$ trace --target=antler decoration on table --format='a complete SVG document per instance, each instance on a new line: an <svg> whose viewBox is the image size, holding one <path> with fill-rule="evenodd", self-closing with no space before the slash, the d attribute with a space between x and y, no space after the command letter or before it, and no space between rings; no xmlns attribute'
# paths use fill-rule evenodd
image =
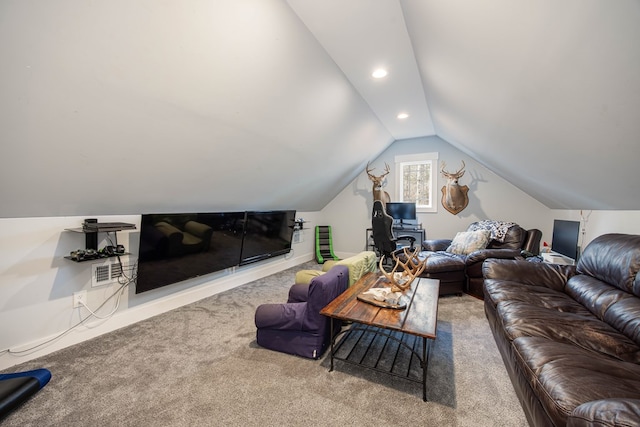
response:
<svg viewBox="0 0 640 427"><path fill-rule="evenodd" d="M403 291L409 288L411 284L424 270L426 266L426 258L420 262L418 255L420 248L416 248L411 254L406 247L403 250L407 262L404 262L398 257L394 255L393 258L397 261L391 272L387 272L384 268L384 254L380 260L379 267L381 272L384 276L392 285L391 290L392 292ZM400 266L403 271L397 271Z"/></svg>

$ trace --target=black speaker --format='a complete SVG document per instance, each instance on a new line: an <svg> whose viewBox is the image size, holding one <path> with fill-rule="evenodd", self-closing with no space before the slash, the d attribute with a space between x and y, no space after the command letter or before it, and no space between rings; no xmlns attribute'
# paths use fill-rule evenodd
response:
<svg viewBox="0 0 640 427"><path fill-rule="evenodd" d="M89 232L85 232L85 245L87 249L92 249L97 250L98 246L98 236L97 232ZM96 223L98 222L98 220L94 218L88 218L84 220L85 224ZM86 227L85 230L86 231Z"/></svg>

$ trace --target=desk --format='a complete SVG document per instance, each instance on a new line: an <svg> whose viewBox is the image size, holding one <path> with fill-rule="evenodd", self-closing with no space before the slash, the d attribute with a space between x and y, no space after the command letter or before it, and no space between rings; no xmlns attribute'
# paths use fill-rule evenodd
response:
<svg viewBox="0 0 640 427"><path fill-rule="evenodd" d="M545 263L564 265L575 265L575 261L572 259L560 254L551 252L552 253L541 253L540 255Z"/></svg>
<svg viewBox="0 0 640 427"><path fill-rule="evenodd" d="M422 243L426 238L426 234L421 224L416 226L394 227L392 229L395 236L406 235L412 236L416 238L416 246L420 247ZM372 228L366 228L366 243L365 250L371 251L375 251L375 246L373 241L372 232Z"/></svg>
<svg viewBox="0 0 640 427"><path fill-rule="evenodd" d="M407 305L406 309L402 310L383 308L358 300L357 295L373 287L382 287L390 285L375 271L364 276L319 312L324 315L330 317L332 330L334 320L353 322L350 327L342 330L332 337L330 353L331 359L330 371L333 371L334 359L393 375L400 376L395 369L400 350L408 351L410 360L414 356L418 361L422 372L421 378L411 377L411 364L403 377L409 380L422 383L423 401L426 401L426 384L428 360L432 342L436 339L436 335L439 281L434 279L419 278L414 281L403 297ZM361 352L368 353L379 336L385 341L374 365L363 364L364 356L357 361L357 354L354 350L357 346L368 345ZM344 343L350 341L354 342L352 350L344 357L339 356L338 352ZM395 356L383 359L382 354L388 350L395 351ZM380 366L380 360L393 360L386 366ZM372 334L375 338L368 340L357 337ZM397 345L387 345L388 340L394 341ZM340 335L344 336L339 343L335 343ZM412 341L408 345L408 336Z"/></svg>

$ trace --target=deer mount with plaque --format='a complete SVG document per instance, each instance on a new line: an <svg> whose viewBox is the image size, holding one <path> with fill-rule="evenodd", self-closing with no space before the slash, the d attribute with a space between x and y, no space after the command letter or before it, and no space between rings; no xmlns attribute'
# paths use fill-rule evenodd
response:
<svg viewBox="0 0 640 427"><path fill-rule="evenodd" d="M378 176L372 174L373 170L376 170L370 168L369 163L367 163L366 171L369 179L372 181L373 185L372 191L373 193L373 201L380 200L384 204L389 203L391 199L389 195L383 188L386 184L386 176L390 173L390 169L389 165L385 162L385 172Z"/></svg>
<svg viewBox="0 0 640 427"><path fill-rule="evenodd" d="M442 197L441 201L442 205L446 210L455 215L465 209L469 203L468 194L469 187L467 185L461 186L458 181L464 174L465 163L462 160L462 167L457 172L453 173L448 172L444 169L446 165L444 161L442 162L441 171L442 175L447 179L446 185L441 188L442 193Z"/></svg>

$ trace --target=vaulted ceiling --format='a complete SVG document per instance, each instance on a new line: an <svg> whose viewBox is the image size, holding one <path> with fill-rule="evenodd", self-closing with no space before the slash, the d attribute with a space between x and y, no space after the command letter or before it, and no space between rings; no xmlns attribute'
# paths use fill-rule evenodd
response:
<svg viewBox="0 0 640 427"><path fill-rule="evenodd" d="M636 0L488 0L480 2L469 0L249 0L158 2L154 0L117 0L88 2L80 0L1 0L0 5L0 56L4 62L0 85L0 135L4 159L0 173L1 217L112 214L201 210L294 208L304 211L320 210L395 140L436 134L551 208L640 210L640 191L635 167L640 153L640 3ZM370 73L379 66L388 69L387 77L375 80ZM401 111L410 115L402 121L396 117Z"/></svg>
<svg viewBox="0 0 640 427"><path fill-rule="evenodd" d="M535 0L514 2L509 0L472 1L468 0L322 1L288 0L290 4L396 139L436 134L551 208L588 209L640 209L640 184L636 167L640 152L640 1L573 1ZM384 81L375 81L370 72L381 65L390 71ZM402 123L395 116L403 110L412 115Z"/></svg>

